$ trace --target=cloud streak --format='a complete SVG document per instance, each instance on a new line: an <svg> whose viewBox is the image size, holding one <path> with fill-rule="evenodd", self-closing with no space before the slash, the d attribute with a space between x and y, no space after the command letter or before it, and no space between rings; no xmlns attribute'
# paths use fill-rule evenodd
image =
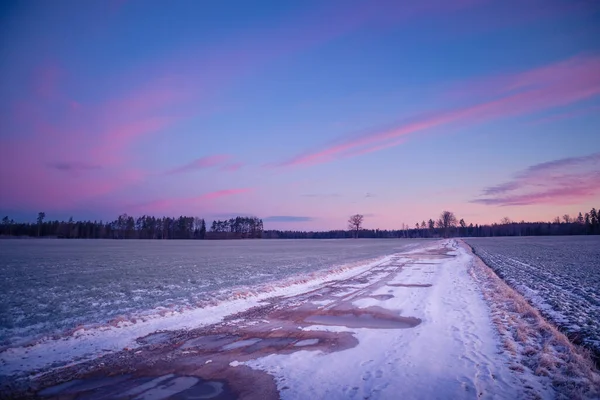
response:
<svg viewBox="0 0 600 400"><path fill-rule="evenodd" d="M309 194L304 194L300 195L300 197L317 198L337 198L342 197L342 195L338 193L307 193Z"/></svg>
<svg viewBox="0 0 600 400"><path fill-rule="evenodd" d="M470 202L487 205L508 206L516 206L540 204L571 204L600 195L600 187L597 183L600 179L600 153L595 153L585 156L564 158L534 165L516 174L512 180L504 183L483 189L481 198L473 200Z"/></svg>
<svg viewBox="0 0 600 400"><path fill-rule="evenodd" d="M215 200L220 198L232 196L250 192L254 190L253 188L236 188L232 189L227 189L206 193L198 196L179 198L174 198L160 199L136 205L132 207L137 211L160 213L192 208L206 207L210 203Z"/></svg>
<svg viewBox="0 0 600 400"><path fill-rule="evenodd" d="M324 163L343 158L353 157L372 152L378 151L404 143L408 136L435 128L454 126L464 126L484 123L499 119L521 116L567 105L598 96L600 91L600 55L578 56L553 64L516 74L492 77L464 83L464 89L458 94L469 104L452 110L435 110L389 130L377 131L358 137L350 138L314 151L302 154L274 165L276 167L306 166Z"/></svg>
<svg viewBox="0 0 600 400"><path fill-rule="evenodd" d="M176 93L160 80L152 81L144 86L123 91L107 100L91 103L79 103L69 98L63 87L69 87L70 76L60 66L43 64L32 76L30 86L35 87L24 99L12 103L14 111L13 118L7 128L9 135L0 139L0 146L6 149L6 155L0 159L0 180L10 182L10 187L0 199L2 206L18 209L23 207L38 208L42 207L47 210L64 210L88 204L90 200L106 195L141 182L146 174L133 165L134 157L128 150L137 141L148 135L156 133L172 125L182 117L172 109L186 95L184 91ZM14 165L27 165L27 168L14 169ZM75 153L80 161L72 161Z"/></svg>
<svg viewBox="0 0 600 400"><path fill-rule="evenodd" d="M238 163L233 163L226 165L225 165L222 167L221 168L222 171L230 172L234 172L240 170L245 165L241 162L236 162Z"/></svg>
<svg viewBox="0 0 600 400"><path fill-rule="evenodd" d="M91 164L83 162L56 162L47 164L49 167L60 171L89 171L101 169L100 165Z"/></svg>
<svg viewBox="0 0 600 400"><path fill-rule="evenodd" d="M230 160L231 156L227 155L223 155L215 155L202 157L180 167L171 170L166 173L171 174L177 174L199 170L214 167L222 164Z"/></svg>

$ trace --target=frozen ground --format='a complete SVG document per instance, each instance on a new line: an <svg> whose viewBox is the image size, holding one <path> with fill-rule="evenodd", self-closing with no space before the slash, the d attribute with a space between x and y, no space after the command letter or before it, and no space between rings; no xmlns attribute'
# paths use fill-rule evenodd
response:
<svg viewBox="0 0 600 400"><path fill-rule="evenodd" d="M380 267L378 275L372 274L362 286L348 291L338 300L324 307L325 316L315 322L323 322L301 328L307 331L351 332L358 341L358 345L343 352L329 353L304 351L291 354L275 354L245 362L249 367L266 371L274 376L283 399L328 398L414 399L419 398L501 398L512 399L535 394L548 398L553 392L548 384L531 375L525 376L510 369L510 359L500 351L500 345L490 319L489 311L476 285L468 275L469 256L453 242L445 242L412 254L401 255ZM363 310L376 309L382 312L418 319L419 323L408 326L388 326L384 329L367 319L356 323L357 318L351 318L351 324L340 318L328 315L331 311L344 309L351 306ZM528 388L521 383L524 378ZM341 282L340 287L350 286Z"/></svg>
<svg viewBox="0 0 600 400"><path fill-rule="evenodd" d="M570 237L519 237L497 238L471 238L465 240L474 250L477 255L511 286L519 292L548 318L569 334L572 340L583 343L591 347L600 355L600 236L572 236Z"/></svg>
<svg viewBox="0 0 600 400"><path fill-rule="evenodd" d="M311 290L322 285L327 281L343 279L368 269L378 261L362 261L308 275L301 275L268 285L263 283L259 288L236 290L227 300L203 307L198 307L181 311L167 310L143 318L119 320L111 324L76 328L69 334L54 338L48 338L29 345L8 348L0 353L0 378L12 376L25 376L31 374L38 374L56 368L75 364L126 349L133 349L149 342L137 340L155 332L165 330L192 329L221 322L224 317L261 305L264 300L284 295L289 296ZM169 335L156 334L152 337L159 342ZM406 247L416 246L413 244Z"/></svg>
<svg viewBox="0 0 600 400"><path fill-rule="evenodd" d="M234 298L251 288L260 291L278 281L300 277L397 252L413 245L419 241L375 240L360 240L355 243L341 240L311 241L256 241L159 241L71 240L34 239L30 240L0 240L0 351L10 347L20 346L50 336L63 337L83 328L98 327L130 321L140 321L173 311L183 311L211 305Z"/></svg>
<svg viewBox="0 0 600 400"><path fill-rule="evenodd" d="M47 398L75 399L125 398L148 399L176 398L249 399L363 398L378 399L421 398L505 398L510 399L559 397L552 374L535 374L520 355L506 350L507 338L499 335L499 325L491 319L502 311L489 306L492 299L481 289L495 276L474 273L475 259L468 248L456 241L431 241L411 250L406 250L384 259L280 291L277 297L266 296L251 309L224 317L222 321L196 329L157 332L138 339L136 348L116 353L44 374L30 382L31 392ZM590 377L572 374L567 383L580 382ZM598 394L587 387L579 397L590 398ZM510 323L506 318L500 324Z"/></svg>

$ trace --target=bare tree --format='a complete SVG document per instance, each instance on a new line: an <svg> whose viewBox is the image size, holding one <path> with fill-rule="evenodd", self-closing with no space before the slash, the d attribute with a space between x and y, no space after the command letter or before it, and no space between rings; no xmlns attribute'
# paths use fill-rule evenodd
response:
<svg viewBox="0 0 600 400"><path fill-rule="evenodd" d="M568 224L569 223L573 222L572 217L571 219L570 215L566 214L562 217L564 221L564 222Z"/></svg>
<svg viewBox="0 0 600 400"><path fill-rule="evenodd" d="M438 227L444 230L444 236L447 237L449 236L449 232L451 228L456 227L458 221L454 213L449 211L443 211L439 218L437 222Z"/></svg>
<svg viewBox="0 0 600 400"><path fill-rule="evenodd" d="M356 214L352 216L351 216L348 221L348 227L352 232L353 230L355 238L358 238L358 234L360 229L361 229L364 217L364 216L360 214Z"/></svg>
<svg viewBox="0 0 600 400"><path fill-rule="evenodd" d="M512 223L511 219L508 217L504 217L500 220L500 224L503 225L508 225Z"/></svg>

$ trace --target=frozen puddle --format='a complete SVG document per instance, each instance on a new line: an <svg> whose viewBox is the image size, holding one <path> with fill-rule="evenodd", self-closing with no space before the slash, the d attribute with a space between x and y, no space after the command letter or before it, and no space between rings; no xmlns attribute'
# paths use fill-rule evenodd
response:
<svg viewBox="0 0 600 400"><path fill-rule="evenodd" d="M82 380L76 380L49 388L39 392L39 397L70 397L74 395L78 398L91 399L123 399L146 400L177 399L230 399L235 397L227 391L223 382L215 381L207 381L195 376L178 376L174 374L169 374L158 377L145 377L137 378L127 375L111 378L101 378Z"/></svg>
<svg viewBox="0 0 600 400"><path fill-rule="evenodd" d="M301 340L294 344L294 347L299 347L310 346L315 345L319 343L319 340L317 339L308 339L304 340Z"/></svg>
<svg viewBox="0 0 600 400"><path fill-rule="evenodd" d="M396 296L389 294L384 294L380 295L372 295L367 297L375 300L382 301L388 300L393 298Z"/></svg>
<svg viewBox="0 0 600 400"><path fill-rule="evenodd" d="M340 326L344 326L350 328L392 329L403 329L412 328L422 323L419 318L400 316L379 307L371 307L364 309L354 309L346 311L330 311L326 314L315 314L305 318L305 322L323 325Z"/></svg>
<svg viewBox="0 0 600 400"><path fill-rule="evenodd" d="M224 335L211 335L203 336L186 341L181 347L182 350L184 350L192 348L202 350L215 350L228 345L237 340L240 336L232 335Z"/></svg>
<svg viewBox="0 0 600 400"><path fill-rule="evenodd" d="M257 343L261 341L263 339L257 338L250 338L252 339L248 339L235 342L226 345L221 348L221 349L226 351L240 348L249 346Z"/></svg>

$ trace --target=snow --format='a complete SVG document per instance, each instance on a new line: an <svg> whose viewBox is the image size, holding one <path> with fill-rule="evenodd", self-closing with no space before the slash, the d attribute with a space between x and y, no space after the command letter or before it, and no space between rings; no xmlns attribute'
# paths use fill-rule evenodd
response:
<svg viewBox="0 0 600 400"><path fill-rule="evenodd" d="M531 308L522 297L504 283L459 240L426 241L418 248L389 256L375 262L340 270L328 275L299 278L295 284L278 286L266 293L254 294L205 309L193 310L183 320L184 313L168 315L154 322L189 327L222 321L200 334L159 349L148 359L137 358L141 364L123 364L124 372L133 366L141 370L155 364L161 366L154 376L133 379L120 371L106 378L81 378L71 385L56 380L58 394L81 393L90 385L105 385L102 393L123 393L125 388L139 398L154 398L195 396L205 391L219 395L242 377L269 386L274 382L281 399L327 398L332 399L360 398L379 399L420 398L480 398L487 399L556 398L565 393L578 394L582 398L596 398L598 391L592 387L600 378L570 364L556 372L538 374L524 355L538 352L539 363L557 364L551 355L586 361L570 350L567 338L559 338L541 317L531 318L531 309L508 306L516 299ZM173 333L160 331L128 345L169 341ZM223 316L264 303L268 306L223 320ZM80 343L88 338L88 330L61 342ZM135 337L131 324L111 328ZM544 337L543 350L533 346L537 334ZM585 380L589 390L583 391L572 383ZM204 370L216 381L204 382ZM532 328L525 334L524 325L528 320ZM173 375L156 376L165 373L164 364ZM557 385L568 386L568 390L558 391ZM193 373L188 369L191 364L198 370ZM59 372L67 375L76 368ZM503 308L510 307L510 313L502 313Z"/></svg>
<svg viewBox="0 0 600 400"><path fill-rule="evenodd" d="M546 317L566 332L574 334L590 347L600 354L600 310L600 242L596 236L574 236L570 237L485 238L470 238L464 240L474 249L475 253L514 289L521 294Z"/></svg>
<svg viewBox="0 0 600 400"><path fill-rule="evenodd" d="M134 349L138 347L137 339L158 331L191 329L218 323L227 316L241 312L260 305L266 299L283 296L289 297L312 290L326 283L351 278L390 258L389 255L367 263L356 263L340 267L334 270L297 277L276 283L260 292L247 292L217 305L180 311L171 311L163 315L157 314L153 317L148 317L143 320L139 319L135 322L123 321L117 324L77 330L72 335L57 339L47 338L38 342L33 345L9 348L0 353L0 375L8 376L24 373L30 374L75 364L125 349Z"/></svg>
<svg viewBox="0 0 600 400"><path fill-rule="evenodd" d="M451 256L445 257L423 255L417 260L428 264L408 263L388 283L409 283L428 284L432 286L383 286L374 290L372 294L390 294L395 296L381 302L371 298L353 301L353 305L359 307L377 306L403 316L420 318L422 322L413 328L399 329L347 328L342 325L313 325L304 330L324 330L338 332L352 332L359 342L358 346L339 352L328 353L308 349L288 354L274 354L242 363L236 362L229 365L246 365L273 375L282 399L324 398L335 399L355 398L386 399L409 398L520 398L523 394L523 385L537 377L518 374L509 368L509 357L500 351L500 344L490 319L489 310L477 286L468 273L468 267L471 256L453 241L446 241L427 249L428 252L439 252L446 246L452 246ZM552 392L542 392L544 398Z"/></svg>

